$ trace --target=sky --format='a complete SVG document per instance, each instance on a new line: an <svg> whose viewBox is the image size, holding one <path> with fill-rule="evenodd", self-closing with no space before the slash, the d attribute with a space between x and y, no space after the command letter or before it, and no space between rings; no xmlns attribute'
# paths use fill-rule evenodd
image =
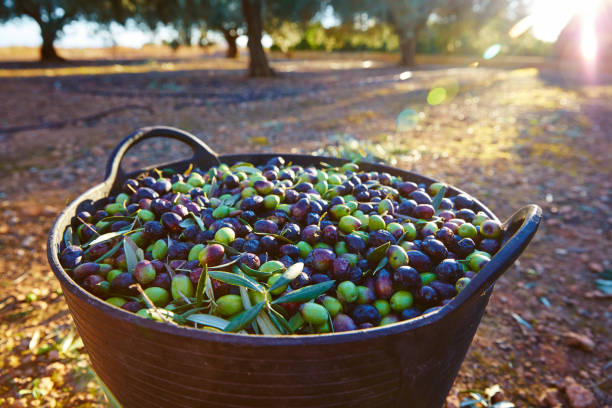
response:
<svg viewBox="0 0 612 408"><path fill-rule="evenodd" d="M164 40L169 40L173 38L171 29L162 27L154 33L139 28L134 22L128 23L126 27L112 23L109 30L102 29L97 24L84 21L75 21L64 28L64 33L56 42L56 46L63 48L94 48L115 45L138 48L147 43L160 43ZM532 32L537 39L551 42L555 41L559 33L577 10L581 2L574 0L535 0L532 7ZM11 46L39 46L41 42L39 26L30 18L24 17L0 24L0 47ZM322 14L322 21L324 25L334 25L334 16L327 12ZM272 39L266 35L262 41L265 47L272 45ZM239 46L246 46L247 37L243 36L238 41ZM222 38L219 34L213 41L223 42Z"/></svg>

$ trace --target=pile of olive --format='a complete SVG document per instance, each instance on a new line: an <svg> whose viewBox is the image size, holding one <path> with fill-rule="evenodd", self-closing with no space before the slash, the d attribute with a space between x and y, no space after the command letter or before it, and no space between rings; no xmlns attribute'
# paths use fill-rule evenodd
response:
<svg viewBox="0 0 612 408"><path fill-rule="evenodd" d="M338 166L303 167L287 163L280 156L259 167L243 162L230 166L224 164L206 171L191 168L182 174L156 170L125 181L122 192L106 200L97 211L77 213L73 227L65 233L65 248L60 255L61 263L73 279L86 290L113 305L151 319L203 329L264 334L299 334L339 332L390 324L436 311L454 298L487 263L500 246L502 226L482 212L474 213L472 198L463 194L447 197L445 184L420 185L382 172L362 172L354 162Z"/></svg>

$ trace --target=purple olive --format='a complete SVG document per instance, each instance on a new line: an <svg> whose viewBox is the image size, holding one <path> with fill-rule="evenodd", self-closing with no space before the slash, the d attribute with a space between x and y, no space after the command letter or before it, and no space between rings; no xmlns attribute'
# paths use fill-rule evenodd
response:
<svg viewBox="0 0 612 408"><path fill-rule="evenodd" d="M312 265L316 271L321 272L325 272L329 270L332 266L336 256L333 251L323 248L317 248L312 251Z"/></svg>
<svg viewBox="0 0 612 408"><path fill-rule="evenodd" d="M179 232L181 229L180 225L179 225L182 220L181 216L173 212L167 212L161 215L161 223L168 231L175 232Z"/></svg>
<svg viewBox="0 0 612 408"><path fill-rule="evenodd" d="M136 281L131 273L124 272L116 276L111 283L110 290L113 293L124 295L135 295L138 293L136 289L131 287L133 285L137 282Z"/></svg>
<svg viewBox="0 0 612 408"><path fill-rule="evenodd" d="M302 240L303 240L310 244L310 245L314 245L319 242L321 236L321 232L318 226L316 225L309 225L303 229L301 235Z"/></svg>
<svg viewBox="0 0 612 408"><path fill-rule="evenodd" d="M421 286L421 278L419 272L415 268L408 266L401 266L394 271L393 276L393 282L396 288L401 289L415 289Z"/></svg>
<svg viewBox="0 0 612 408"><path fill-rule="evenodd" d="M347 331L356 330L357 326L356 326L354 321L349 316L345 314L339 313L334 317L333 322L333 327L335 332L340 332Z"/></svg>
<svg viewBox="0 0 612 408"><path fill-rule="evenodd" d="M135 313L139 310L144 308L144 305L137 301L129 301L127 302L121 306L122 309Z"/></svg>
<svg viewBox="0 0 612 408"><path fill-rule="evenodd" d="M433 272L435 273L440 281L443 282L454 284L461 275L461 266L457 261L449 259L445 259L437 265Z"/></svg>
<svg viewBox="0 0 612 408"><path fill-rule="evenodd" d="M432 261L427 255L420 251L416 250L407 251L409 261L409 265L416 269L420 273L422 273L430 271L432 267Z"/></svg>
<svg viewBox="0 0 612 408"><path fill-rule="evenodd" d="M375 280L375 292L378 298L383 299L389 299L393 294L393 284L392 279L390 273L387 269L383 268L376 273Z"/></svg>
<svg viewBox="0 0 612 408"><path fill-rule="evenodd" d="M89 276L98 273L100 269L100 265L96 263L92 262L86 262L88 263L83 263L79 265L72 271L72 275L76 282L80 282Z"/></svg>
<svg viewBox="0 0 612 408"><path fill-rule="evenodd" d="M447 283L438 281L434 281L429 284L437 293L439 298L443 300L444 299L448 299L453 297L457 294L454 284Z"/></svg>
<svg viewBox="0 0 612 408"><path fill-rule="evenodd" d="M367 304L363 304L355 307L352 312L353 321L358 325L360 325L363 323L369 323L373 325L377 325L380 321L381 317L379 312L374 306Z"/></svg>
<svg viewBox="0 0 612 408"><path fill-rule="evenodd" d="M447 257L448 251L444 244L442 242L435 239L428 239L423 241L421 245L422 251L432 259L439 262Z"/></svg>
<svg viewBox="0 0 612 408"><path fill-rule="evenodd" d="M278 225L275 223L269 220L265 219L261 219L257 221L256 221L253 226L255 231L257 232L269 234L278 234L279 230Z"/></svg>
<svg viewBox="0 0 612 408"><path fill-rule="evenodd" d="M349 279L350 264L348 260L342 257L339 257L333 260L332 271L331 277L336 280L340 282L344 281Z"/></svg>

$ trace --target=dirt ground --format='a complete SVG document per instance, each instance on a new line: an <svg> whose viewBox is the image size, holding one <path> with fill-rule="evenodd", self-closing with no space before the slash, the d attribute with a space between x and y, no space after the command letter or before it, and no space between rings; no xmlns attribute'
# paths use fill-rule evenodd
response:
<svg viewBox="0 0 612 408"><path fill-rule="evenodd" d="M245 60L229 61L212 57L160 62L149 60L118 65L104 62L59 68L5 65L0 67L0 330L0 406L99 407L107 404L73 325L58 284L46 263L46 234L61 208L87 188L103 180L107 156L123 137L139 127L154 124L172 125L193 132L219 153L254 151L312 152L345 137L341 145L350 150L350 137L392 164L457 185L482 200L503 220L525 204L536 203L544 209L544 221L537 235L520 260L498 281L483 321L446 404L455 408L475 390L481 395L497 394L479 406L492 406L494 402L509 401L519 406L612 407L612 243L612 84L587 85L571 82L549 70L426 65L409 72L384 60L365 60L357 56L334 55L323 58L275 59L278 78L257 80L244 78ZM125 160L130 168L188 156L188 148L160 140L137 147Z"/></svg>

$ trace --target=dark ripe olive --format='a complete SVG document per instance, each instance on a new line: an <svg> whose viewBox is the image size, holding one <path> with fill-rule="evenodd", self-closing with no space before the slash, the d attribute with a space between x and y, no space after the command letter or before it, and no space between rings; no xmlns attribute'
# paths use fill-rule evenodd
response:
<svg viewBox="0 0 612 408"><path fill-rule="evenodd" d="M171 191L172 187L172 183L168 180L164 178L165 179L160 179L155 182L151 188L157 192L159 194L165 194Z"/></svg>
<svg viewBox="0 0 612 408"><path fill-rule="evenodd" d="M335 332L340 332L347 331L356 330L357 326L356 326L354 321L349 316L345 314L339 313L334 317L333 322L333 327Z"/></svg>
<svg viewBox="0 0 612 408"><path fill-rule="evenodd" d="M209 230L205 230L207 231L199 231L196 238L194 242L197 244L203 244L208 243L206 242L214 239L214 232Z"/></svg>
<svg viewBox="0 0 612 408"><path fill-rule="evenodd" d="M432 262L430 258L424 253L420 251L416 250L407 251L409 262L409 266L413 267L420 273L429 272L432 267Z"/></svg>
<svg viewBox="0 0 612 408"><path fill-rule="evenodd" d="M230 293L231 288L229 284L219 281L215 279L211 279L211 283L213 290L214 295L216 299L217 299Z"/></svg>
<svg viewBox="0 0 612 408"><path fill-rule="evenodd" d="M257 195L253 195L242 200L240 207L241 210L246 211L252 211L256 213L263 209L264 201L263 197Z"/></svg>
<svg viewBox="0 0 612 408"><path fill-rule="evenodd" d="M365 323L359 324L357 328L361 330L366 329L368 329L373 327L375 326L371 323L367 322Z"/></svg>
<svg viewBox="0 0 612 408"><path fill-rule="evenodd" d="M135 313L144 308L144 305L137 301L128 301L121 306L122 309Z"/></svg>
<svg viewBox="0 0 612 408"><path fill-rule="evenodd" d="M369 287L365 286L357 286L357 294L358 292L356 303L359 304L368 304L372 303L376 300L376 296L374 292Z"/></svg>
<svg viewBox="0 0 612 408"><path fill-rule="evenodd" d="M268 160L266 164L269 166L283 167L285 164L285 160L283 157L279 156L276 156Z"/></svg>
<svg viewBox="0 0 612 408"><path fill-rule="evenodd" d="M261 263L260 259L256 254L252 253L244 252L246 253L241 254L239 260L240 264L243 264L252 269L256 270L260 267Z"/></svg>
<svg viewBox="0 0 612 408"><path fill-rule="evenodd" d="M359 210L366 214L367 214L373 211L373 207L371 204L367 203L360 203L357 208L357 210Z"/></svg>
<svg viewBox="0 0 612 408"><path fill-rule="evenodd" d="M301 182L294 187L295 191L302 193L308 192L308 191L313 189L313 184L309 182Z"/></svg>
<svg viewBox="0 0 612 408"><path fill-rule="evenodd" d="M408 197L410 193L417 190L417 186L416 183L410 182L402 182L398 184L397 189L401 196L406 197Z"/></svg>
<svg viewBox="0 0 612 408"><path fill-rule="evenodd" d="M454 208L458 210L465 208L471 209L473 205L473 200L469 195L465 194L460 194L452 198L454 204Z"/></svg>
<svg viewBox="0 0 612 408"><path fill-rule="evenodd" d="M245 243L243 247L243 251L249 252L252 253L258 253L259 251L259 240L250 239L245 242Z"/></svg>
<svg viewBox="0 0 612 408"><path fill-rule="evenodd" d="M173 184L179 182L183 182L185 179L183 175L179 173L176 173L171 176L170 180Z"/></svg>
<svg viewBox="0 0 612 408"><path fill-rule="evenodd" d="M79 228L81 239L83 242L87 242L91 241L94 237L98 235L98 232L92 224L86 223Z"/></svg>
<svg viewBox="0 0 612 408"><path fill-rule="evenodd" d="M455 215L452 211L446 210L442 211L441 211L436 215L441 218L446 222L454 218L455 216Z"/></svg>
<svg viewBox="0 0 612 408"><path fill-rule="evenodd" d="M463 238L457 242L453 248L453 252L455 252L460 258L464 258L470 254L475 250L475 245L474 241L470 238Z"/></svg>
<svg viewBox="0 0 612 408"><path fill-rule="evenodd" d="M104 278L98 275L91 275L83 280L82 287L89 292L98 297L104 298L108 296L110 285Z"/></svg>
<svg viewBox="0 0 612 408"><path fill-rule="evenodd" d="M352 312L353 321L358 325L365 323L369 323L373 325L377 325L380 321L381 317L379 312L374 306L367 304L363 304L355 307Z"/></svg>
<svg viewBox="0 0 612 408"><path fill-rule="evenodd" d="M199 216L201 212L201 209L199 205L191 201L184 204L184 205L188 212L191 212Z"/></svg>
<svg viewBox="0 0 612 408"><path fill-rule="evenodd" d="M107 242L103 242L93 245L89 248L89 252L87 254L87 259L92 260L98 259L106 253L111 249L111 246L110 241L105 241Z"/></svg>
<svg viewBox="0 0 612 408"><path fill-rule="evenodd" d="M181 230L180 223L182 219L179 215L173 212L167 212L161 215L161 224L169 231L173 232L177 232Z"/></svg>
<svg viewBox="0 0 612 408"><path fill-rule="evenodd" d="M389 186L391 185L392 181L392 177L389 173L383 172L379 174L379 182L384 185Z"/></svg>
<svg viewBox="0 0 612 408"><path fill-rule="evenodd" d="M96 263L92 262L86 262L88 263L83 263L79 265L72 271L72 275L74 279L78 282L83 281L87 277L91 275L96 274L100 271L100 265Z"/></svg>
<svg viewBox="0 0 612 408"><path fill-rule="evenodd" d="M357 266L353 267L352 266L349 270L348 280L349 280L357 285L361 284L363 280L363 269Z"/></svg>
<svg viewBox="0 0 612 408"><path fill-rule="evenodd" d="M262 236L259 242L259 247L260 251L261 251L268 254L268 256L272 256L277 254L278 248L278 242L274 237L270 236Z"/></svg>
<svg viewBox="0 0 612 408"><path fill-rule="evenodd" d="M419 309L415 307L411 307L403 310L402 311L400 315L400 319L403 320L407 320L420 316L422 313Z"/></svg>
<svg viewBox="0 0 612 408"><path fill-rule="evenodd" d="M168 248L167 255L168 259L175 260L183 260L187 259L189 250L189 246L185 242L172 241L170 246Z"/></svg>
<svg viewBox="0 0 612 408"><path fill-rule="evenodd" d="M303 220L310 211L310 200L307 198L301 198L294 204L290 207L290 212L293 217L298 220Z"/></svg>
<svg viewBox="0 0 612 408"><path fill-rule="evenodd" d="M231 247L240 252L242 252L244 245L244 243L247 241L243 238L240 237L233 240L230 245Z"/></svg>
<svg viewBox="0 0 612 408"><path fill-rule="evenodd" d="M409 197L414 200L417 204L427 204L431 205L432 204L432 200L430 196L425 192L420 190L416 190L409 194Z"/></svg>
<svg viewBox="0 0 612 408"><path fill-rule="evenodd" d="M297 191L290 189L289 189L285 191L285 198L284 202L288 204L293 204L297 202L298 200L298 195Z"/></svg>
<svg viewBox="0 0 612 408"><path fill-rule="evenodd" d="M206 228L210 228L210 226L216 222L216 220L212 214L213 213L206 212L201 215L201 217Z"/></svg>
<svg viewBox="0 0 612 408"><path fill-rule="evenodd" d="M188 270L192 270L199 267L199 260L195 259L190 261L185 262L181 268L182 269Z"/></svg>
<svg viewBox="0 0 612 408"><path fill-rule="evenodd" d="M151 211L155 213L157 216L161 216L164 213L170 211L172 207L172 203L169 201L165 199L159 198L161 199L156 199L151 202Z"/></svg>
<svg viewBox="0 0 612 408"><path fill-rule="evenodd" d="M280 234L281 235L294 242L296 242L300 240L301 232L300 226L298 224L292 223L286 223L283 228Z"/></svg>
<svg viewBox="0 0 612 408"><path fill-rule="evenodd" d="M443 228L447 228L449 229L455 234L457 233L459 226L459 225L453 222L449 221L448 221L443 224Z"/></svg>
<svg viewBox="0 0 612 408"><path fill-rule="evenodd" d="M358 267L363 271L367 270L369 268L369 264L367 260L368 259L359 259L357 263L357 267Z"/></svg>
<svg viewBox="0 0 612 408"><path fill-rule="evenodd" d="M135 214L140 208L138 203L132 203L126 206L126 213L130 215Z"/></svg>
<svg viewBox="0 0 612 408"><path fill-rule="evenodd" d="M310 277L307 273L301 272L296 278L291 281L290 286L291 288L295 290L306 286L310 284Z"/></svg>
<svg viewBox="0 0 612 408"><path fill-rule="evenodd" d="M173 212L180 216L182 218L186 218L189 213L189 211L184 205L178 204L174 206L173 206L171 210Z"/></svg>
<svg viewBox="0 0 612 408"><path fill-rule="evenodd" d="M376 273L375 280L375 285L374 291L379 299L389 299L393 294L393 284L392 279L390 273L387 269L383 268Z"/></svg>
<svg viewBox="0 0 612 408"><path fill-rule="evenodd" d="M413 250L419 250L421 249L420 244L420 240L419 242L411 241L405 241L403 242L402 243L402 247L408 251Z"/></svg>
<svg viewBox="0 0 612 408"><path fill-rule="evenodd" d="M398 213L403 215L412 216L414 210L418 204L414 200L410 199L408 200L402 200L398 207L397 212Z"/></svg>
<svg viewBox="0 0 612 408"><path fill-rule="evenodd" d="M191 270L189 274L189 278L193 285L196 286L197 286L198 283L200 278L203 271L203 268L196 268L192 270Z"/></svg>
<svg viewBox="0 0 612 408"><path fill-rule="evenodd" d="M438 281L434 281L428 284L437 292L439 299L448 299L454 297L456 294L455 284L452 284Z"/></svg>
<svg viewBox="0 0 612 408"><path fill-rule="evenodd" d="M263 176L266 177L267 180L272 181L276 180L278 177L278 170L276 170L276 171L271 169L263 172ZM274 191L273 189L273 194L275 194Z"/></svg>
<svg viewBox="0 0 612 408"><path fill-rule="evenodd" d="M499 249L500 247L500 243L495 239L490 238L486 238L481 240L481 241L478 245L478 249L482 251L486 252L492 255L496 253Z"/></svg>
<svg viewBox="0 0 612 408"><path fill-rule="evenodd" d="M396 240L394 236L389 232L385 230L377 230L369 233L368 244L369 246L375 248L380 246L386 243L386 242L390 242L391 244L395 244Z"/></svg>
<svg viewBox="0 0 612 408"><path fill-rule="evenodd" d="M443 198L440 204L440 207L438 207L442 210L448 210L453 209L454 206L452 201L448 198Z"/></svg>
<svg viewBox="0 0 612 408"><path fill-rule="evenodd" d="M458 218L462 219L469 223L471 223L475 216L475 214L471 209L465 208L460 210L455 213L455 217Z"/></svg>
<svg viewBox="0 0 612 408"><path fill-rule="evenodd" d="M434 234L435 238L444 244L445 246L450 247L454 242L454 235L453 231L446 227L442 227Z"/></svg>
<svg viewBox="0 0 612 408"><path fill-rule="evenodd" d="M230 189L234 188L238 186L240 181L239 180L237 176L233 174L227 174L223 180L223 184L226 188L230 188Z"/></svg>
<svg viewBox="0 0 612 408"><path fill-rule="evenodd" d="M340 257L333 260L331 278L341 282L349 279L350 275L349 276L350 264L347 259Z"/></svg>
<svg viewBox="0 0 612 408"><path fill-rule="evenodd" d="M93 216L93 218L92 222L97 222L109 216L109 215L106 211L102 210L98 210Z"/></svg>
<svg viewBox="0 0 612 408"><path fill-rule="evenodd" d="M152 282L147 285L149 287L159 287L163 288L167 290L170 290L171 284L171 279L169 273L165 272L158 271L156 274L155 278Z"/></svg>
<svg viewBox="0 0 612 408"><path fill-rule="evenodd" d="M440 281L449 283L454 284L461 275L461 267L459 263L455 260L449 259L445 259L437 265L433 272L434 272Z"/></svg>
<svg viewBox="0 0 612 408"><path fill-rule="evenodd" d="M322 273L313 273L310 277L310 284L312 285L320 283L329 281L331 280L326 274Z"/></svg>
<svg viewBox="0 0 612 408"><path fill-rule="evenodd" d="M415 299L417 304L421 305L425 307L431 307L436 305L439 301L438 293L431 286L425 285L416 291Z"/></svg>
<svg viewBox="0 0 612 408"><path fill-rule="evenodd" d="M321 237L323 241L324 242L330 245L334 245L338 240L339 237L338 230L334 225L327 225L322 231Z"/></svg>
<svg viewBox="0 0 612 408"><path fill-rule="evenodd" d="M321 237L321 233L320 228L316 225L308 225L302 230L301 237L302 240L305 241L311 245L314 245L319 242Z"/></svg>
<svg viewBox="0 0 612 408"><path fill-rule="evenodd" d="M149 187L139 187L135 195L136 200L147 198L153 200L159 198L159 194L153 189Z"/></svg>
<svg viewBox="0 0 612 408"><path fill-rule="evenodd" d="M283 244L279 249L279 254L282 256L289 256L291 259L295 260L300 256L300 252L298 247L296 245L290 244Z"/></svg>
<svg viewBox="0 0 612 408"><path fill-rule="evenodd" d="M319 272L325 272L329 270L332 266L336 256L334 252L328 249L322 248L317 248L312 251L312 265L315 270Z"/></svg>
<svg viewBox="0 0 612 408"><path fill-rule="evenodd" d="M210 244L201 251L199 255L199 260L202 265L207 264L209 267L219 265L225 254L224 247L219 244Z"/></svg>
<svg viewBox="0 0 612 408"><path fill-rule="evenodd" d="M138 291L134 288L130 287L136 283L136 281L131 273L124 272L116 276L111 283L110 291L113 293L123 295L128 295L132 296L137 295Z"/></svg>
<svg viewBox="0 0 612 408"><path fill-rule="evenodd" d="M120 231L125 229L131 225L131 222L127 221L115 221L117 222L113 222L111 226L111 231L114 232Z"/></svg>
<svg viewBox="0 0 612 408"><path fill-rule="evenodd" d="M432 218L435 213L434 207L428 204L418 204L413 210L412 215L417 218L422 219L428 219Z"/></svg>
<svg viewBox="0 0 612 408"><path fill-rule="evenodd" d="M257 232L269 234L278 234L279 230L278 225L271 221L266 219L259 219L261 220L256 221L253 226L255 231Z"/></svg>
<svg viewBox="0 0 612 408"><path fill-rule="evenodd" d="M317 213L309 212L306 217L305 222L308 225L313 224L317 224L319 219L320 219L321 215Z"/></svg>
<svg viewBox="0 0 612 408"><path fill-rule="evenodd" d="M186 261L181 259L173 259L175 260L170 260L168 264L172 269L178 269L178 268L182 269L186 269L185 267ZM179 273L184 273L186 272L179 271Z"/></svg>
<svg viewBox="0 0 612 408"><path fill-rule="evenodd" d="M80 246L70 245L63 250L60 255L60 261L63 267L69 269L73 269L82 262L83 251Z"/></svg>
<svg viewBox="0 0 612 408"><path fill-rule="evenodd" d="M349 252L358 254L363 253L366 247L366 244L361 237L351 234L345 236L346 247Z"/></svg>
<svg viewBox="0 0 612 408"><path fill-rule="evenodd" d="M240 213L240 218L241 218L251 224L256 221L256 213L251 210L243 210L241 214Z"/></svg>
<svg viewBox="0 0 612 408"><path fill-rule="evenodd" d="M401 266L394 271L393 276L393 280L394 286L398 289L415 289L421 286L421 278L419 272L415 268L408 266Z"/></svg>
<svg viewBox="0 0 612 408"><path fill-rule="evenodd" d="M423 252L435 261L440 261L446 258L448 251L444 244L440 241L436 239L427 239L422 242L421 247Z"/></svg>
<svg viewBox="0 0 612 408"><path fill-rule="evenodd" d="M137 190L139 186L139 182L138 181L134 179L128 178L123 184L123 189L126 193L130 194Z"/></svg>
<svg viewBox="0 0 612 408"><path fill-rule="evenodd" d="M151 188L155 183L156 181L156 179L150 176L146 176L148 177L145 177L140 180L140 184L145 187Z"/></svg>
<svg viewBox="0 0 612 408"><path fill-rule="evenodd" d="M183 230L182 234L183 236L183 240L188 241L194 241L196 240L198 235L201 230L200 229L197 225L192 225ZM160 238L162 237L157 237Z"/></svg>

